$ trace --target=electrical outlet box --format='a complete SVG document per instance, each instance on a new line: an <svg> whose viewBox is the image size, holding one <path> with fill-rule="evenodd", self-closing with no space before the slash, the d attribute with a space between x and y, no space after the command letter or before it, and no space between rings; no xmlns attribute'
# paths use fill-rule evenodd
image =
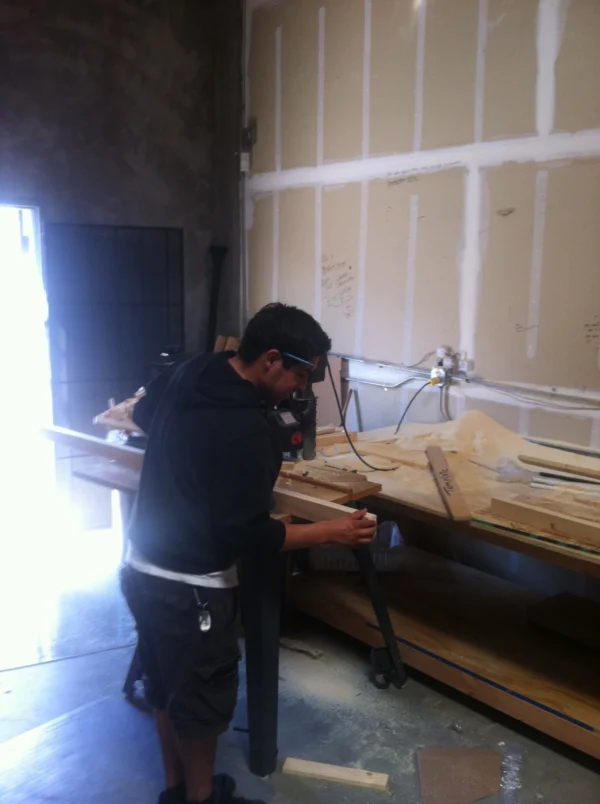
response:
<svg viewBox="0 0 600 804"><path fill-rule="evenodd" d="M432 380L438 380L440 385L445 385L447 378L447 373L445 369L441 367L435 367L431 369L430 376Z"/></svg>

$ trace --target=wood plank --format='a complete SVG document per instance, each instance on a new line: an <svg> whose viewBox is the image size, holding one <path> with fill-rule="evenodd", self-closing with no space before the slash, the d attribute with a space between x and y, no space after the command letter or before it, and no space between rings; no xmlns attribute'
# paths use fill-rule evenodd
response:
<svg viewBox="0 0 600 804"><path fill-rule="evenodd" d="M301 462L294 467L293 477L301 476L311 482L331 488L343 490L349 493L351 500L356 501L377 494L381 491L381 484L373 482L367 479L366 475L346 470L320 465L316 465L312 462Z"/></svg>
<svg viewBox="0 0 600 804"><path fill-rule="evenodd" d="M537 530L548 532L552 534L570 536L587 543L595 544L600 547L600 526L586 520L572 517L547 509L522 503L512 499L492 498L490 508L492 515L498 516L527 525Z"/></svg>
<svg viewBox="0 0 600 804"><path fill-rule="evenodd" d="M218 335L215 342L214 348L214 352L216 353L224 351L226 346L227 340L227 336L222 335Z"/></svg>
<svg viewBox="0 0 600 804"><path fill-rule="evenodd" d="M333 432L335 433L323 434L324 435L317 434L316 443L317 448L321 448L338 444L347 443L348 439L343 431L339 433ZM356 441L357 437L357 432L353 431L348 433L352 441Z"/></svg>
<svg viewBox="0 0 600 804"><path fill-rule="evenodd" d="M527 464L565 473L578 475L584 477L600 480L600 468L594 469L587 467L583 467L565 462L523 454L519 454L518 459L522 462Z"/></svg>
<svg viewBox="0 0 600 804"><path fill-rule="evenodd" d="M225 351L237 351L240 345L240 341L237 337L229 336L226 341L225 346Z"/></svg>
<svg viewBox="0 0 600 804"><path fill-rule="evenodd" d="M458 521L467 521L471 519L471 513L468 505L459 487L449 466L443 451L439 446L428 446L426 452L434 478L442 500L451 518Z"/></svg>
<svg viewBox="0 0 600 804"><path fill-rule="evenodd" d="M540 627L562 635L594 651L600 651L600 634L597 627L600 622L600 604L595 601L565 592L545 599L535 604L528 610L528 617L529 621Z"/></svg>
<svg viewBox="0 0 600 804"><path fill-rule="evenodd" d="M351 500L350 494L338 487L332 488L313 483L305 477L289 477L295 473L286 472L282 472L276 484L276 488L308 495L315 498L343 505Z"/></svg>
<svg viewBox="0 0 600 804"><path fill-rule="evenodd" d="M600 658L574 643L571 650L565 650L564 638L546 632L533 630L527 619L527 611L542 597L536 592L413 548L405 548L400 568L384 580L384 588L392 622L402 657L407 664L560 740L600 758L600 695L597 680L600 669ZM293 579L289 598L299 609L371 645L380 638L371 604L358 579L333 573L314 573Z"/></svg>
<svg viewBox="0 0 600 804"><path fill-rule="evenodd" d="M387 791L390 777L386 774L376 773L359 769L332 765L292 758L286 758L282 769L284 774L301 776L307 778L365 788L378 791Z"/></svg>
<svg viewBox="0 0 600 804"><path fill-rule="evenodd" d="M41 432L44 436L52 441L88 454L106 458L133 469L141 469L144 455L143 451L135 448L110 442L93 436L56 426L42 428Z"/></svg>
<svg viewBox="0 0 600 804"><path fill-rule="evenodd" d="M309 495L287 490L277 486L273 492L277 510L281 511L311 522L334 520L352 514L355 510L345 506L313 497ZM373 514L367 513L366 517L376 522L376 518Z"/></svg>

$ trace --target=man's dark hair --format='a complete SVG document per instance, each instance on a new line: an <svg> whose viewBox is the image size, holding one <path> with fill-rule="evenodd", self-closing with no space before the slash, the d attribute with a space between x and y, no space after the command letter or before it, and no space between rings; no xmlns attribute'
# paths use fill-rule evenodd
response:
<svg viewBox="0 0 600 804"><path fill-rule="evenodd" d="M237 353L244 363L249 364L257 360L260 355L272 349L309 361L328 352L331 347L331 340L327 334L313 317L299 308L281 303L271 303L264 307L249 321ZM295 362L284 356L284 365L288 367Z"/></svg>

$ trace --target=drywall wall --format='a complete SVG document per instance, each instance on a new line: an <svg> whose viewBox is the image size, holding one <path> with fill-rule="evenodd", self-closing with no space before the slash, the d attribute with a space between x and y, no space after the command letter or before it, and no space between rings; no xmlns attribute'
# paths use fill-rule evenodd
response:
<svg viewBox="0 0 600 804"><path fill-rule="evenodd" d="M53 3L0 1L0 201L38 205L46 222L178 227L184 230L187 346L192 349L204 344L210 265L207 248L213 239L228 244L219 327L231 333L239 328L239 137L241 113L240 67L243 17L241 0L215 0L191 3L180 0L116 0L112 2L60 0Z"/></svg>
<svg viewBox="0 0 600 804"><path fill-rule="evenodd" d="M444 343L474 361L475 374L491 381L522 384L547 406L545 415L524 401L478 386L453 390L456 412L473 403L492 404L506 423L517 422L521 431L597 442L600 436L598 416L580 408L600 403L600 183L600 5L592 0L309 0L253 0L248 3L247 104L258 133L247 190L249 313L276 297L304 305L325 323L338 353L405 366ZM386 424L405 396L364 389L358 383L370 426Z"/></svg>

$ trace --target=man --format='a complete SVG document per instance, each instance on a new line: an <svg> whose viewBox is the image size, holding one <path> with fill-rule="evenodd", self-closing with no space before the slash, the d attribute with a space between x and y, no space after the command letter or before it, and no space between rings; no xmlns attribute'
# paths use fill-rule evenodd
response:
<svg viewBox="0 0 600 804"><path fill-rule="evenodd" d="M167 786L158 803L220 804L247 799L233 797L235 784L228 776L212 777L218 736L228 728L236 703L238 679L238 604L236 563L244 551L279 551L332 543L355 546L371 542L375 534L374 526L360 511L337 521L304 525L286 525L270 518L270 497L281 466L281 454L265 413L265 405L276 405L307 385L312 370L332 346L329 338L312 316L296 308L274 303L262 309L249 323L237 353L204 354L170 369L152 383L134 409L134 421L149 435L139 493L129 532L131 547L122 585L138 627L140 658L146 675L148 700L155 708Z"/></svg>

